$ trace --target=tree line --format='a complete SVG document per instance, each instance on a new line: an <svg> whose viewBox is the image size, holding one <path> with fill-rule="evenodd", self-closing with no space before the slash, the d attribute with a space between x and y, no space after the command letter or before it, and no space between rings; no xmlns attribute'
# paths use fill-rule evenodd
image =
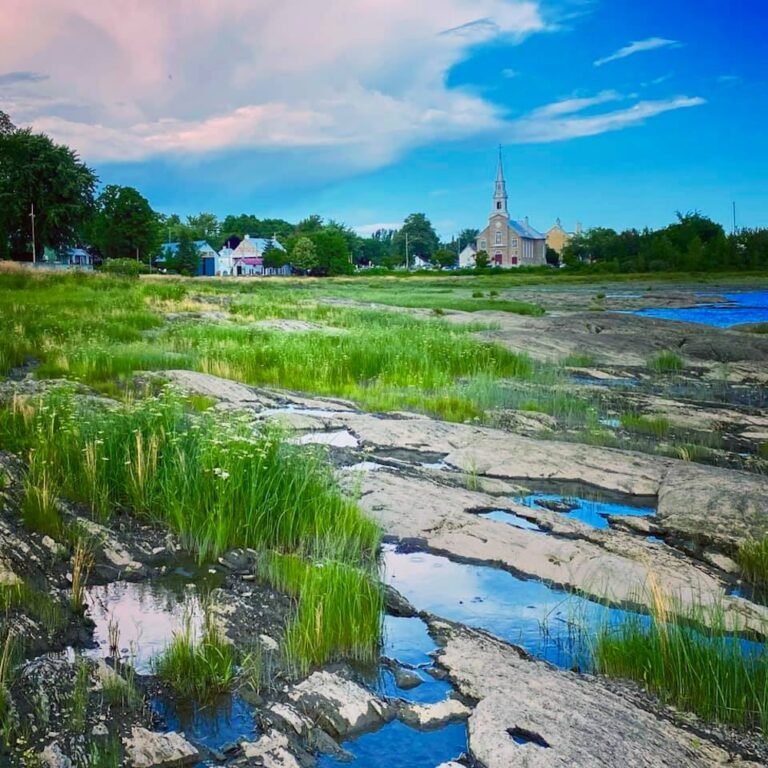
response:
<svg viewBox="0 0 768 768"><path fill-rule="evenodd" d="M351 274L358 266L394 269L404 266L456 267L460 250L477 239L478 229L465 229L448 241L441 241L425 213L411 213L399 229L381 229L363 238L343 223L312 215L295 224L279 218L259 218L252 214L228 215L221 219L209 211L183 217L155 212L141 192L129 186L107 185L100 190L97 176L71 149L27 128L19 128L0 110L0 257L30 261L34 252L39 259L47 246L57 252L76 245L85 248L99 261L130 261L147 266L163 254L164 243L178 243L174 256L163 265L185 274L196 274L200 256L195 242L206 241L216 250L237 245L245 235L270 241L263 255L265 267L279 268L288 263L301 274L326 275ZM698 213L678 214L677 221L661 229L617 231L599 226L573 237L559 258L568 268L606 272L691 271L768 268L768 229L740 230L728 235L717 223ZM477 254L477 268L488 269L487 254ZM556 265L558 255L548 249L547 261Z"/></svg>

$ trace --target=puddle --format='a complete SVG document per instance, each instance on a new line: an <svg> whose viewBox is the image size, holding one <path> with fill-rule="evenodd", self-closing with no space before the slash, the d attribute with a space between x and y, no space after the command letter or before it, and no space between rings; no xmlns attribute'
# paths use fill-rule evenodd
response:
<svg viewBox="0 0 768 768"><path fill-rule="evenodd" d="M590 376L573 374L569 377L572 384L592 386L613 387L633 387L638 385L638 380L630 378L594 378Z"/></svg>
<svg viewBox="0 0 768 768"><path fill-rule="evenodd" d="M452 469L450 465L443 461L437 462L421 462L420 465L423 469L438 471L451 471Z"/></svg>
<svg viewBox="0 0 768 768"><path fill-rule="evenodd" d="M537 524L515 514L502 510L494 510L489 512L481 513L477 516L487 519L508 524L521 529L544 532L542 528Z"/></svg>
<svg viewBox="0 0 768 768"><path fill-rule="evenodd" d="M637 499L637 504L624 503L607 497L603 498L590 498L582 495L565 495L552 493L536 492L528 495L512 497L515 502L536 510L548 509L557 512L565 517L578 520L593 528L606 529L610 527L606 517L611 515L634 516L641 516L646 517L655 516L656 510L654 506L647 506L648 498L642 497ZM601 497L603 495L595 492L594 497ZM583 489L580 493L587 493Z"/></svg>
<svg viewBox="0 0 768 768"><path fill-rule="evenodd" d="M254 741L259 734L253 709L237 695L223 697L207 706L200 706L187 702L183 703L167 698L153 698L150 702L150 706L155 713L162 718L166 731L183 731L186 737L197 745L202 745L212 750L220 750L226 744L243 740Z"/></svg>
<svg viewBox="0 0 768 768"><path fill-rule="evenodd" d="M589 637L606 622L614 624L627 614L621 609L605 607L593 601L550 587L539 581L522 579L502 570L486 566L458 563L441 556L421 552L399 553L393 545L386 545L383 550L384 580L396 589L417 608L448 619L486 630L507 641L523 647L533 655L565 668L588 665Z"/></svg>
<svg viewBox="0 0 768 768"><path fill-rule="evenodd" d="M768 290L716 294L728 300L724 303L708 303L704 301L700 304L691 307L679 308L651 308L636 310L631 313L638 315L694 323L724 328L736 325L768 322ZM703 293L702 298L707 297Z"/></svg>
<svg viewBox="0 0 768 768"><path fill-rule="evenodd" d="M621 427L621 423L620 419L616 418L600 418L599 423L604 426L614 429L617 429Z"/></svg>
<svg viewBox="0 0 768 768"><path fill-rule="evenodd" d="M315 431L306 433L296 438L295 442L304 445L310 444L325 445L332 447L343 448L355 448L359 447L359 441L352 433L347 430L336 430L334 431Z"/></svg>
<svg viewBox="0 0 768 768"><path fill-rule="evenodd" d="M364 461L344 467L344 471L355 472L370 472L388 468L387 466L373 461Z"/></svg>
<svg viewBox="0 0 768 768"><path fill-rule="evenodd" d="M436 731L418 731L398 721L393 721L375 732L362 735L356 739L344 742L341 746L356 757L352 764L326 755L320 757L317 762L318 768L334 768L338 766L359 766L359 768L430 768L456 759L467 751L467 727L465 723L452 724Z"/></svg>
<svg viewBox="0 0 768 768"><path fill-rule="evenodd" d="M113 582L108 585L92 587L87 590L88 613L95 623L93 636L99 647L85 651L86 656L105 657L109 655L109 624L113 622L119 627L119 638L118 647L122 657L129 658L131 663L139 674L150 674L152 670L152 659L166 648L174 634L183 630L186 621L190 621L193 631L199 631L202 623L202 608L198 593L191 582L183 588L164 580L137 583L129 582Z"/></svg>
<svg viewBox="0 0 768 768"><path fill-rule="evenodd" d="M273 416L288 415L300 415L324 419L337 418L345 415L349 415L350 411L338 410L316 409L305 408L297 405L289 405L277 408L270 408L259 411L256 415L260 418L268 418Z"/></svg>

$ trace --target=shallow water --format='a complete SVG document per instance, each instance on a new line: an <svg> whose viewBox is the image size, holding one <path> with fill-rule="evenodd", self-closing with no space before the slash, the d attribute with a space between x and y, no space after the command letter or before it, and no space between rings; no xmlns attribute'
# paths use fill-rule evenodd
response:
<svg viewBox="0 0 768 768"><path fill-rule="evenodd" d="M418 731L398 721L393 721L375 732L362 735L356 739L344 742L342 746L357 758L351 764L326 755L318 759L318 768L332 768L350 765L362 768L434 768L442 763L458 758L467 748L467 728L465 723L449 725L437 731Z"/></svg>
<svg viewBox="0 0 768 768"><path fill-rule="evenodd" d="M742 324L768 322L768 291L749 291L716 294L727 299L728 303L707 303L708 294L701 294L702 303L694 307L680 308L653 308L634 310L633 314L696 323L724 328Z"/></svg>
<svg viewBox="0 0 768 768"><path fill-rule="evenodd" d="M315 431L306 433L297 438L296 442L302 445L313 444L324 445L341 448L356 448L360 445L358 439L347 430L335 430L333 431Z"/></svg>
<svg viewBox="0 0 768 768"><path fill-rule="evenodd" d="M577 505L572 511L558 513L564 517L578 520L594 528L606 529L610 527L607 519L608 515L641 516L647 517L656 515L656 508L647 506L638 506L611 501L586 498L579 496L566 496L554 494L536 493L528 495L513 497L514 501L527 507L540 510L547 508L537 502L546 501L564 502Z"/></svg>
<svg viewBox="0 0 768 768"><path fill-rule="evenodd" d="M486 566L458 563L441 556L421 552L407 553L399 552L391 545L386 545L383 552L384 579L412 603L416 608L472 627L484 629L507 641L521 646L533 655L565 668L588 665L588 644L585 632L593 636L600 627L617 622L628 613L620 609L605 607L595 602L546 585L539 581L522 579L503 570Z"/></svg>
<svg viewBox="0 0 768 768"><path fill-rule="evenodd" d="M542 531L543 529L535 523L512 513L502 510L492 510L494 511L479 514L480 517L491 520L508 524L521 529L527 530Z"/></svg>

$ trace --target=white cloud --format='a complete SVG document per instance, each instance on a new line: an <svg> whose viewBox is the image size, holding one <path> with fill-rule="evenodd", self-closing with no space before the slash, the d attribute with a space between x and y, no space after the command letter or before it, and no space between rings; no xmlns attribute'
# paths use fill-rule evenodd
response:
<svg viewBox="0 0 768 768"><path fill-rule="evenodd" d="M15 94L12 116L17 124L30 124L73 146L89 161L137 161L156 156L191 157L238 148L269 149L320 148L339 165L354 170L380 166L412 147L438 139L462 138L502 126L500 109L476 94L446 85L447 73L477 43L499 38L514 42L547 29L537 0L368 0L284 1L262 0L132 0L130 6L98 0L4 0L0 26L0 73L49 72L51 78L35 83L35 94Z"/></svg>
<svg viewBox="0 0 768 768"><path fill-rule="evenodd" d="M389 222L385 222L357 225L353 226L352 229L359 235L364 237L369 236L379 230L396 230L402 228L403 221Z"/></svg>
<svg viewBox="0 0 768 768"><path fill-rule="evenodd" d="M649 51L661 48L680 47L681 43L677 41L658 37L653 37L645 40L632 42L607 57L601 58L593 62L596 67L602 66L608 63L628 57L641 52Z"/></svg>
<svg viewBox="0 0 768 768"><path fill-rule="evenodd" d="M507 79L511 79L516 77L521 73L511 68L504 68L501 73L503 77Z"/></svg>
<svg viewBox="0 0 768 768"><path fill-rule="evenodd" d="M602 134L641 124L652 117L674 110L703 105L706 101L699 97L682 96L664 100L639 101L628 108L595 114L581 114L587 107L623 98L614 92L605 92L593 98L563 100L537 109L527 115L512 122L510 126L510 140L515 143L546 143Z"/></svg>

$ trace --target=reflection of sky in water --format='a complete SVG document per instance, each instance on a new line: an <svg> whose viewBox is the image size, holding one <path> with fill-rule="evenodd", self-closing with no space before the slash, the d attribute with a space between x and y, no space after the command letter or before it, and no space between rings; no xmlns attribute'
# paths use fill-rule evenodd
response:
<svg viewBox="0 0 768 768"><path fill-rule="evenodd" d="M359 443L357 439L348 430L338 430L326 432L314 431L300 436L296 440L297 443L302 445L311 444L325 445L333 447L346 448L344 447L354 448L358 447Z"/></svg>
<svg viewBox="0 0 768 768"><path fill-rule="evenodd" d="M385 616L382 655L399 662L420 676L423 682L417 687L405 690L398 687L394 673L386 667L380 667L377 680L372 681L372 687L379 695L399 698L420 703L435 703L447 698L452 686L446 681L436 679L426 670L433 666L433 658L428 654L438 648L429 635L425 623L417 617L403 617Z"/></svg>
<svg viewBox="0 0 768 768"><path fill-rule="evenodd" d="M533 509L547 509L536 503L539 501L548 501L565 502L578 505L575 509L569 512L559 513L566 517L576 519L594 528L605 529L610 528L605 515L654 516L657 511L651 507L640 507L604 501L593 500L575 496L564 496L552 494L532 494L525 496L514 497L514 501Z"/></svg>
<svg viewBox="0 0 768 768"><path fill-rule="evenodd" d="M334 768L338 766L354 766L358 768L434 768L444 762L448 762L459 757L467 748L466 724L462 723L449 725L437 731L420 732L398 721L394 721L375 732L365 734L354 740L345 742L341 745L348 751L354 754L356 759L350 764L325 755L318 759L318 768Z"/></svg>
<svg viewBox="0 0 768 768"><path fill-rule="evenodd" d="M190 704L181 706L171 698L154 698L150 703L152 710L162 718L166 729L170 731L182 731L189 740L215 750L220 750L225 744L243 740L251 741L258 737L253 709L237 695L223 696L213 704L206 706L197 706Z"/></svg>
<svg viewBox="0 0 768 768"><path fill-rule="evenodd" d="M561 666L570 667L579 659L583 664L586 658L585 637L577 628L586 627L592 633L606 622L612 623L625 613L618 609L609 609L594 602L550 587L536 580L524 580L500 569L452 562L446 558L426 553L398 553L392 546L384 548L385 581L396 589L418 609L475 627L485 629L510 642L520 645L533 654Z"/></svg>
<svg viewBox="0 0 768 768"><path fill-rule="evenodd" d="M505 523L521 529L539 531L543 530L538 525L524 518L509 512L501 510L494 510L494 511L478 514L482 518Z"/></svg>
<svg viewBox="0 0 768 768"><path fill-rule="evenodd" d="M132 663L139 674L151 673L151 659L165 649L175 633L182 630L187 616L191 617L193 631L200 630L201 612L200 602L191 584L187 590L175 591L163 582L149 581L138 583L117 581L104 586L98 586L88 589L88 613L95 623L94 638L100 648L85 653L94 656L107 656L109 652L109 624L112 619L119 625L119 647L123 655L133 655Z"/></svg>
<svg viewBox="0 0 768 768"><path fill-rule="evenodd" d="M728 300L728 304L709 304L703 303L694 307L682 308L652 308L637 310L633 314L696 323L719 327L728 327L739 324L768 322L768 291L749 291L745 292L718 294Z"/></svg>

